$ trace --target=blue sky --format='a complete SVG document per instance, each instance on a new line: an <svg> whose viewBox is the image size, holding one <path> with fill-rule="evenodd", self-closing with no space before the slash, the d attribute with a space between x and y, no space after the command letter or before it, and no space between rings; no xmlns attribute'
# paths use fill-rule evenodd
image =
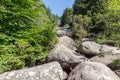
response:
<svg viewBox="0 0 120 80"><path fill-rule="evenodd" d="M47 8L48 6L51 10L53 14L56 14L60 16L62 15L65 8L71 8L74 2L74 0L42 0L46 6Z"/></svg>

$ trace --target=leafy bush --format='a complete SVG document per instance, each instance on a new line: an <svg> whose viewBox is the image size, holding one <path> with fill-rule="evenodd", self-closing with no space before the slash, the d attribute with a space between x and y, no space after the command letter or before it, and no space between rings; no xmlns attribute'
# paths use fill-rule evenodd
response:
<svg viewBox="0 0 120 80"><path fill-rule="evenodd" d="M120 69L120 59L116 59L112 61L114 62L110 65L112 66L116 66L112 68L116 69Z"/></svg>
<svg viewBox="0 0 120 80"><path fill-rule="evenodd" d="M74 17L73 15L72 22L73 20L72 25L72 30L71 37L75 39L77 46L79 46L82 38L84 38L87 34L87 30L85 29L87 29L90 22L91 21L89 17L80 15L75 15Z"/></svg>
<svg viewBox="0 0 120 80"><path fill-rule="evenodd" d="M120 0L75 0L73 7L73 16L83 15L81 16L84 16L80 18L79 17L80 22L82 22L81 19L85 19L83 17L85 16L89 17L90 19L90 23L86 21L83 21L88 24L88 25L87 29L84 30L87 30L88 34L92 34L91 33L96 35L97 36L93 36L89 38L93 38L99 43L110 41L114 42L115 44L115 46L120 47L120 41L119 43L120 38L119 34L120 34L120 8L119 9L120 5ZM79 30L77 27L76 30L78 29L79 32ZM78 24L81 25L81 23Z"/></svg>
<svg viewBox="0 0 120 80"><path fill-rule="evenodd" d="M16 69L20 69L26 67L32 66L44 63L48 54L50 49L53 47L56 42L56 33L54 30L54 26L56 25L52 24L52 23L47 13L47 10L42 2L38 0L4 0L0 1L0 23L0 73L11 70Z"/></svg>
<svg viewBox="0 0 120 80"><path fill-rule="evenodd" d="M24 61L22 61L19 57L14 54L3 54L5 55L0 55L0 73L11 70L12 69L20 69L24 67L25 65Z"/></svg>

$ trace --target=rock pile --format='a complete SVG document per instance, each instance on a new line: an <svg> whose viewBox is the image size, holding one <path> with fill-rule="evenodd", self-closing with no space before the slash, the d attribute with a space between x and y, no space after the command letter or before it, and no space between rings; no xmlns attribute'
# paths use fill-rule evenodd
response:
<svg viewBox="0 0 120 80"><path fill-rule="evenodd" d="M25 69L12 71L10 72L6 72L2 74L0 74L0 80L120 80L120 73L119 69L120 69L119 65L117 68L119 70L110 70L113 69L109 65L113 63L113 60L120 59L120 49L118 49L118 48L106 45L103 44L103 45L98 44L92 41L89 41L87 40L83 42L78 50L77 49L75 46L75 42L69 37L62 35L63 36L59 36L58 42L55 46L50 52L47 58L47 63L42 65ZM117 67L113 65L112 65L112 67ZM76 50L78 51L80 52L76 52ZM69 72L66 71L69 70Z"/></svg>

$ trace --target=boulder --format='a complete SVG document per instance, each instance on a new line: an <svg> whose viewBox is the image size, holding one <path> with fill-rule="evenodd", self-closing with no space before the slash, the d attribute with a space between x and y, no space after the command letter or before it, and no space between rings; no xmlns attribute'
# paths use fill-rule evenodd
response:
<svg viewBox="0 0 120 80"><path fill-rule="evenodd" d="M94 55L92 56L96 55L107 54L120 54L120 49L119 49L116 47L114 47L106 45L101 45L92 41L85 41L87 42L83 42L80 47L79 50L81 53L88 55Z"/></svg>
<svg viewBox="0 0 120 80"><path fill-rule="evenodd" d="M66 29L63 27L57 27L56 30L58 37L66 36L67 32L66 34Z"/></svg>
<svg viewBox="0 0 120 80"><path fill-rule="evenodd" d="M69 75L68 80L120 80L120 79L116 74L103 64L102 63L90 62L85 62L81 63L74 69L73 70Z"/></svg>
<svg viewBox="0 0 120 80"><path fill-rule="evenodd" d="M53 62L46 64L35 67L33 67L21 70L17 70L9 72L6 72L2 74L0 74L0 80L64 80L68 77L63 75L65 74L64 73L59 63L57 62Z"/></svg>
<svg viewBox="0 0 120 80"><path fill-rule="evenodd" d="M96 43L92 41L86 41L82 43L79 49L80 52L85 54L88 55L96 55L100 53L99 50L100 52L101 45Z"/></svg>
<svg viewBox="0 0 120 80"><path fill-rule="evenodd" d="M120 68L119 70L115 70L114 72L120 77Z"/></svg>
<svg viewBox="0 0 120 80"><path fill-rule="evenodd" d="M117 68L117 66L111 64L115 61L114 60L120 59L120 54L113 55L111 54L107 55L109 54L104 54L106 55L96 56L91 58L90 60L94 62L99 62L104 64L108 66L112 69L113 68Z"/></svg>
<svg viewBox="0 0 120 80"><path fill-rule="evenodd" d="M120 53L120 49L119 48L106 45L102 45L101 49L100 50L100 54L102 52L108 54L119 55Z"/></svg>
<svg viewBox="0 0 120 80"><path fill-rule="evenodd" d="M66 31L62 30L57 30L57 36L59 37L66 36Z"/></svg>
<svg viewBox="0 0 120 80"><path fill-rule="evenodd" d="M77 50L75 46L75 44L74 40L69 37L65 36L61 37L60 36L58 43L58 45L62 45L61 44L68 48L72 50Z"/></svg>
<svg viewBox="0 0 120 80"><path fill-rule="evenodd" d="M57 45L53 48L55 49L52 49L47 58L48 63L49 62L53 61L57 61L61 64L62 68L67 68L74 67L80 63L84 61L87 61L88 59L80 54L75 52L75 51L68 48L63 45Z"/></svg>

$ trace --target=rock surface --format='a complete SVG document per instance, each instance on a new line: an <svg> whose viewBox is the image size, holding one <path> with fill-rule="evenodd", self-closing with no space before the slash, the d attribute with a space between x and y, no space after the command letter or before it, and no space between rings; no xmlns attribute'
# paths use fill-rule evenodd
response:
<svg viewBox="0 0 120 80"><path fill-rule="evenodd" d="M120 54L118 55L119 54L114 55L110 54L112 55L104 54L106 55L92 57L90 60L94 62L98 62L102 63L110 67L110 68L115 67L117 66L111 65L114 61L114 60L119 59L120 59ZM109 65L110 65L111 66L109 66Z"/></svg>
<svg viewBox="0 0 120 80"><path fill-rule="evenodd" d="M60 63L63 68L68 68L77 66L78 64L84 61L87 61L88 59L80 54L75 52L74 50L71 50L63 45L56 45L53 50L49 53L47 60L49 62L54 61L58 61Z"/></svg>
<svg viewBox="0 0 120 80"><path fill-rule="evenodd" d="M82 63L81 63L74 69L73 70L69 75L68 80L120 80L120 79L116 74L103 64L94 62L84 62Z"/></svg>
<svg viewBox="0 0 120 80"><path fill-rule="evenodd" d="M61 37L59 39L58 45L62 45L61 44L68 48L72 50L76 50L75 44L74 40L69 37L65 36Z"/></svg>
<svg viewBox="0 0 120 80"><path fill-rule="evenodd" d="M120 69L115 71L114 71L120 78Z"/></svg>
<svg viewBox="0 0 120 80"><path fill-rule="evenodd" d="M67 35L66 30L64 27L57 27L56 30L58 38L59 37L66 36Z"/></svg>
<svg viewBox="0 0 120 80"><path fill-rule="evenodd" d="M101 45L91 41L85 41L87 42L83 42L80 47L79 50L80 52L85 54L88 55L96 55L100 53L99 51L101 47Z"/></svg>
<svg viewBox="0 0 120 80"><path fill-rule="evenodd" d="M59 37L66 36L66 31L60 30L57 31L57 36Z"/></svg>
<svg viewBox="0 0 120 80"><path fill-rule="evenodd" d="M4 73L2 74L0 74L0 80L66 80L64 79L68 77L66 76L65 76L63 71L59 63L57 62L53 62L51 63L50 63L39 66L26 69L13 71Z"/></svg>
<svg viewBox="0 0 120 80"><path fill-rule="evenodd" d="M88 55L95 55L108 54L120 54L120 49L119 49L116 47L114 47L106 45L101 45L92 41L85 41L87 42L83 42L80 47L79 50L81 53Z"/></svg>

